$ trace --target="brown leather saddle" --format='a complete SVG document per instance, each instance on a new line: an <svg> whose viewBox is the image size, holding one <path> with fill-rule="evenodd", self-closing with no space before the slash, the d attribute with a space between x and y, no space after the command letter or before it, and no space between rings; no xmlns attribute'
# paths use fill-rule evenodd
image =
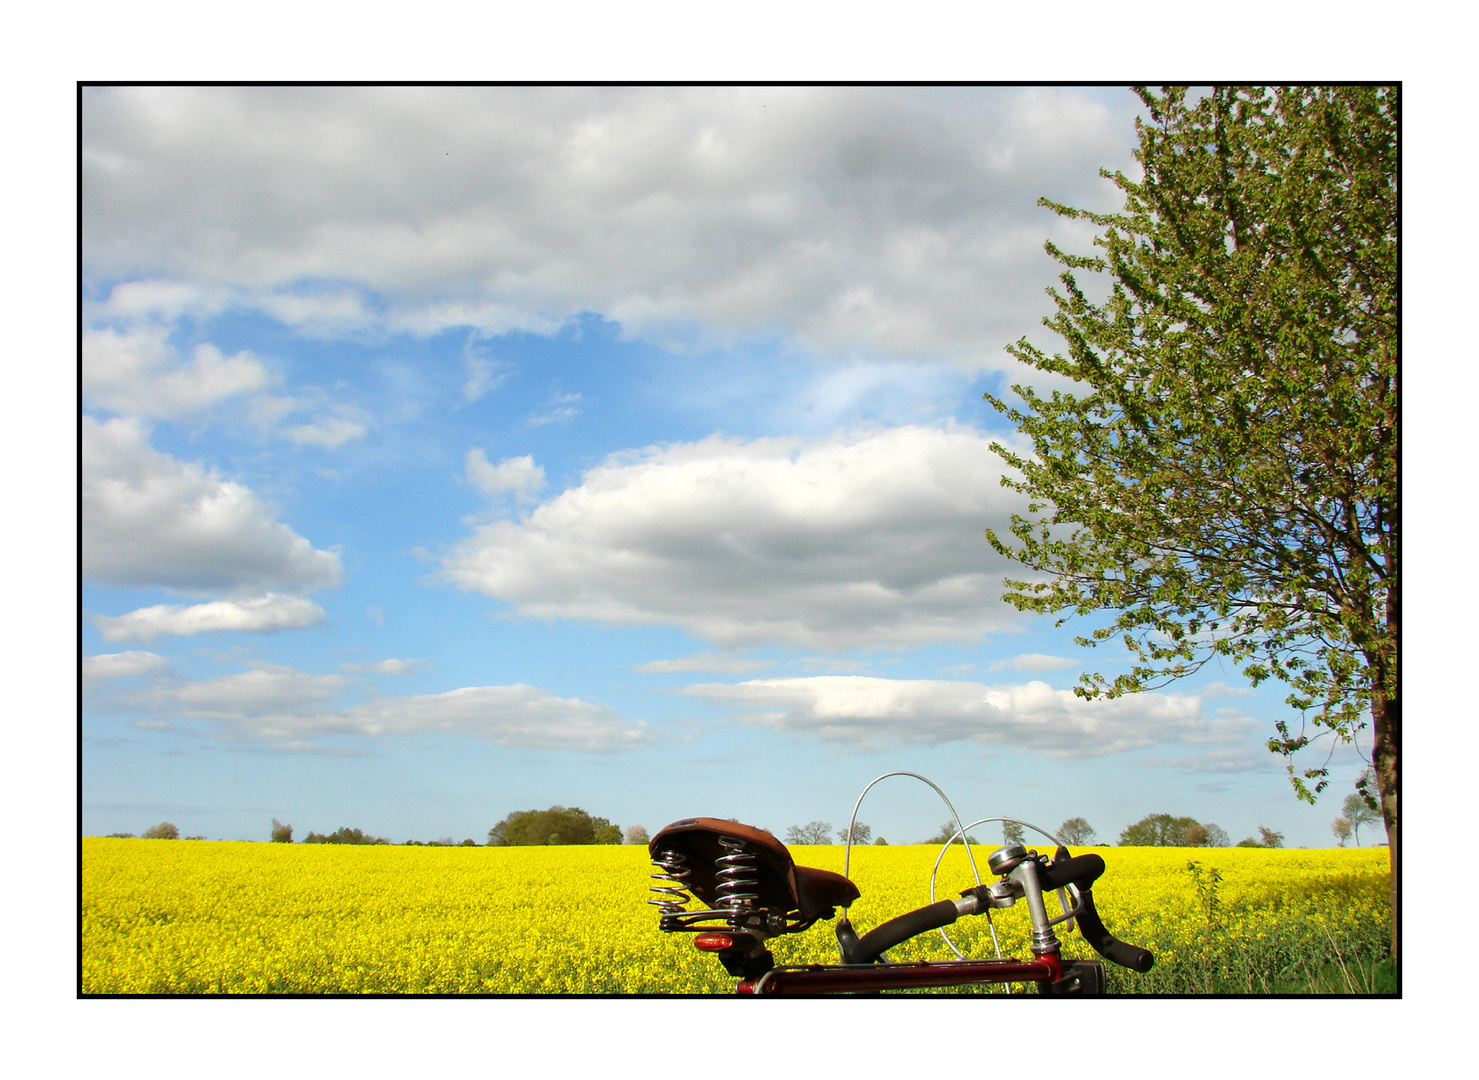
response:
<svg viewBox="0 0 1479 1080"><path fill-rule="evenodd" d="M756 908L768 909L806 921L832 917L836 907L845 907L860 896L859 890L845 875L796 865L787 847L771 833L751 826L716 818L700 817L678 820L659 831L649 842L649 853L655 858L662 852L676 852L682 856L687 870L683 886L709 908L718 908L724 882L719 875L726 865L720 859L741 852L753 857L745 862L745 877L754 882L745 891L758 894L753 902Z"/></svg>

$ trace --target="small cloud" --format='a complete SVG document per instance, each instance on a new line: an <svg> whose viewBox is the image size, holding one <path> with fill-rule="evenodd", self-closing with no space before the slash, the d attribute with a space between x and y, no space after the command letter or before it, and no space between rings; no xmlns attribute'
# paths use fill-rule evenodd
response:
<svg viewBox="0 0 1479 1080"><path fill-rule="evenodd" d="M363 424L340 417L332 417L308 424L285 429L283 433L288 439L297 444L319 446L325 449L335 449L350 440L363 437L367 429Z"/></svg>
<svg viewBox="0 0 1479 1080"><path fill-rule="evenodd" d="M727 657L706 652L679 659L652 661L632 669L638 673L655 674L682 672L706 672L726 674L745 674L775 666L773 661L749 660L736 657Z"/></svg>
<svg viewBox="0 0 1479 1080"><path fill-rule="evenodd" d="M270 593L250 600L223 600L187 606L171 605L155 605L115 617L95 616L95 621L105 641L149 641L160 635L190 636L195 634L218 631L269 633L318 625L326 617L323 609L311 600ZM116 654L121 655L153 655L149 654Z"/></svg>
<svg viewBox="0 0 1479 1080"><path fill-rule="evenodd" d="M163 721L155 721L141 720L133 722L130 726L136 729L151 731L169 731L173 730L173 725Z"/></svg>
<svg viewBox="0 0 1479 1080"><path fill-rule="evenodd" d="M1201 691L1201 695L1206 698L1250 697L1255 695L1255 691L1246 686L1233 686L1221 681L1209 685Z"/></svg>
<svg viewBox="0 0 1479 1080"><path fill-rule="evenodd" d="M496 465L490 464L483 450L475 448L468 451L465 457L465 472L467 480L485 495L496 496L510 491L520 498L530 498L544 486L545 476L543 469L533 462L531 455L505 459Z"/></svg>
<svg viewBox="0 0 1479 1080"><path fill-rule="evenodd" d="M810 656L800 658L790 663L792 668L804 671L825 671L833 673L847 673L852 674L867 670L872 664L867 660L843 660L832 657L822 657Z"/></svg>
<svg viewBox="0 0 1479 1080"><path fill-rule="evenodd" d="M1017 656L1013 658L992 663L987 670L996 671L1008 669L1021 671L1038 672L1076 666L1079 661L1045 654L1030 653Z"/></svg>
<svg viewBox="0 0 1479 1080"><path fill-rule="evenodd" d="M163 656L147 651L128 651L117 653L96 655L84 658L82 662L82 674L85 679L114 679L131 677L157 670L168 663Z"/></svg>
<svg viewBox="0 0 1479 1080"><path fill-rule="evenodd" d="M582 411L574 404L582 400L582 395L577 392L563 395L556 395L547 403L548 411L529 417L528 426L537 427L559 422L568 422Z"/></svg>
<svg viewBox="0 0 1479 1080"><path fill-rule="evenodd" d="M374 663L345 663L340 665L339 670L344 673L357 674L385 674L394 675L409 674L423 666L424 661L416 660L389 659Z"/></svg>
<svg viewBox="0 0 1479 1080"><path fill-rule="evenodd" d="M470 334L468 343L464 348L464 356L467 367L467 377L462 390L464 399L470 403L478 400L490 391L496 389L507 379L509 372L509 365L492 360L476 347Z"/></svg>

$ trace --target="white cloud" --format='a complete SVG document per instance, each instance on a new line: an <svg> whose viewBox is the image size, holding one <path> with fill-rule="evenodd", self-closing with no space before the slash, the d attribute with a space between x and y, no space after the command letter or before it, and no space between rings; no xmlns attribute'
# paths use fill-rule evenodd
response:
<svg viewBox="0 0 1479 1080"><path fill-rule="evenodd" d="M1208 685L1201 690L1202 696L1209 698L1247 697L1255 696L1255 691L1248 686L1235 686L1219 681Z"/></svg>
<svg viewBox="0 0 1479 1080"><path fill-rule="evenodd" d="M657 342L720 340L776 332L838 359L867 354L948 359L964 367L1002 366L1001 346L1035 328L1055 269L1040 249L1046 235L1074 244L1084 230L1035 206L1040 194L1095 208L1107 202L1100 166L1131 168L1133 97L1126 91L1111 108L1104 93L1050 88L710 87L670 88L98 87L83 94L83 239L90 273L240 289L291 324L349 328L355 321L431 332L453 325L546 331L584 310L618 319L627 333ZM321 294L304 295L303 282L325 282Z"/></svg>
<svg viewBox="0 0 1479 1080"><path fill-rule="evenodd" d="M1008 669L1031 672L1052 670L1076 666L1079 662L1072 659L1043 654L1033 653L1020 655L1010 659L992 663L988 669L993 671Z"/></svg>
<svg viewBox="0 0 1479 1080"><path fill-rule="evenodd" d="M686 657L648 662L633 668L637 673L654 674L689 672L708 672L724 674L746 674L775 666L773 661L749 660L738 657L729 657L708 653L702 653Z"/></svg>
<svg viewBox="0 0 1479 1080"><path fill-rule="evenodd" d="M423 662L418 660L405 660L392 658L382 661L370 663L345 663L340 665L340 670L345 673L358 674L390 674L395 675L408 674L420 668Z"/></svg>
<svg viewBox="0 0 1479 1080"><path fill-rule="evenodd" d="M136 610L118 617L97 616L94 620L103 639L107 641L149 641L160 635L186 636L215 631L232 631L266 633L316 626L326 618L322 607L308 600L271 592L263 596L241 600L222 600L188 606L156 605Z"/></svg>
<svg viewBox="0 0 1479 1080"><path fill-rule="evenodd" d="M532 456L527 455L500 461L496 466L490 463L482 449L475 448L468 451L465 457L466 479L485 495L496 496L511 492L522 498L532 496L544 486L545 476L543 469L533 462Z"/></svg>
<svg viewBox="0 0 1479 1080"><path fill-rule="evenodd" d="M990 686L974 682L935 680L894 680L862 676L820 676L756 680L735 684L698 684L681 692L736 707L745 721L785 733L811 736L850 746L871 748L893 743L932 745L963 740L1034 751L1061 757L1092 757L1168 743L1215 741L1224 738L1230 724L1204 717L1196 696L1144 694L1091 702L1038 681L1016 686Z"/></svg>
<svg viewBox="0 0 1479 1080"><path fill-rule="evenodd" d="M282 433L290 440L301 445L314 445L329 449L334 449L350 440L362 437L366 434L366 427L361 423L341 417L328 417L311 424L301 425L285 429Z"/></svg>
<svg viewBox="0 0 1479 1080"><path fill-rule="evenodd" d="M793 437L742 441L718 437L615 456L584 475L582 484L544 502L520 520L486 523L445 557L443 571L460 586L506 601L520 614L541 618L587 619L616 624L674 624L724 648L769 642L829 652L855 647L904 648L939 641L971 641L1014 624L1017 613L1000 601L1000 580L1007 567L984 540L985 527L1005 528L1018 498L998 485L1002 466L979 431L953 426L900 428L808 441Z"/></svg>
<svg viewBox="0 0 1479 1080"><path fill-rule="evenodd" d="M439 694L378 699L345 712L343 721L349 730L372 736L393 735L448 734L482 738L506 747L603 752L633 748L652 740L651 728L643 722L627 722L609 708L577 699L561 698L526 684L506 686L467 687Z"/></svg>
<svg viewBox="0 0 1479 1080"><path fill-rule="evenodd" d="M634 748L651 741L655 734L646 722L625 720L612 709L576 698L563 698L527 685L466 687L438 694L377 698L349 707L337 707L331 702L352 685L346 675L311 675L286 666L259 664L248 670L197 681L160 681L144 689L114 695L94 702L94 708L134 711L210 722L223 739L275 742L286 747L303 747L309 739L333 736L394 737L449 735L483 739L505 747L602 753Z"/></svg>
<svg viewBox="0 0 1479 1080"><path fill-rule="evenodd" d="M318 549L276 518L273 510L249 489L197 464L185 463L150 447L147 429L138 421L121 418L102 422L82 416L82 544L84 576L97 584L120 587L163 587L186 593L260 594L269 590L299 593L338 585L341 573L339 555Z"/></svg>
<svg viewBox="0 0 1479 1080"><path fill-rule="evenodd" d="M132 677L161 669L167 665L165 658L152 652L144 651L128 651L119 653L93 655L82 659L82 676L89 680L108 680Z"/></svg>
<svg viewBox="0 0 1479 1080"><path fill-rule="evenodd" d="M506 379L509 373L507 366L492 360L485 356L470 353L465 357L468 373L463 388L464 399L469 402L479 401L487 392L498 388Z"/></svg>
<svg viewBox="0 0 1479 1080"><path fill-rule="evenodd" d="M114 412L148 418L176 418L203 411L227 399L264 390L272 378L261 362L245 351L226 358L210 343L196 346L189 364L180 363L174 349L167 342L168 328L148 325L120 330L103 327L83 332L83 387L86 398Z"/></svg>

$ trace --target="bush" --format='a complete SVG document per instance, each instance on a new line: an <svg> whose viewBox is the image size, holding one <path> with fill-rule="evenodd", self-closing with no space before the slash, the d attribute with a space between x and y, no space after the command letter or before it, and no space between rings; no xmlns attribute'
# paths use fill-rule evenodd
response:
<svg viewBox="0 0 1479 1080"><path fill-rule="evenodd" d="M622 841L622 829L603 818L593 817L579 807L566 808L558 805L543 811L534 810L512 812L488 831L489 846L524 846L618 844Z"/></svg>
<svg viewBox="0 0 1479 1080"><path fill-rule="evenodd" d="M151 839L168 839L173 840L179 838L179 830L173 823L163 822L143 832L142 838Z"/></svg>
<svg viewBox="0 0 1479 1080"><path fill-rule="evenodd" d="M386 844L390 843L389 839L375 837L364 833L358 828L341 827L333 833L327 835L310 832L303 842L308 843L350 844L363 845Z"/></svg>

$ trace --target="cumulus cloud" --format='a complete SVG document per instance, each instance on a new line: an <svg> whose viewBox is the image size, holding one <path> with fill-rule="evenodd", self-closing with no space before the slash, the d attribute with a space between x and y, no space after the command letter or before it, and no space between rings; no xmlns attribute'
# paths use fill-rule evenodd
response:
<svg viewBox="0 0 1479 1080"><path fill-rule="evenodd" d="M154 324L120 329L101 327L83 332L83 391L89 400L114 412L148 418L176 418L203 411L229 398L261 391L269 385L272 377L260 361L246 351L225 357L212 344L197 345L189 363L182 363L167 340L169 329Z"/></svg>
<svg viewBox="0 0 1479 1080"><path fill-rule="evenodd" d="M242 289L289 323L346 328L357 322L430 333L454 325L545 332L581 311L600 311L635 336L666 345L693 340L780 333L821 354L848 358L864 353L947 359L968 368L1002 365L1001 346L1034 329L1055 270L1040 250L1045 235L1073 247L1083 230L1034 206L1041 194L1095 208L1112 201L1100 166L1131 168L1133 96L1063 88L703 87L673 88L97 87L83 94L82 177L84 242L90 273ZM306 297L303 282L333 283Z"/></svg>
<svg viewBox="0 0 1479 1080"><path fill-rule="evenodd" d="M520 614L541 618L587 619L616 624L674 624L724 648L768 642L831 652L855 647L902 648L940 641L970 641L1013 624L1016 613L1000 601L1000 580L1007 567L983 539L984 527L1005 528L1018 501L998 483L1002 467L981 432L953 426L899 428L813 440L775 438L746 441L717 437L616 456L585 474L581 484L539 505L520 520L485 523L444 558L443 570L458 586L506 601Z"/></svg>
<svg viewBox="0 0 1479 1080"><path fill-rule="evenodd" d="M1110 700L1086 700L1038 681L1012 686L990 686L975 682L936 680L898 680L861 676L819 676L755 680L734 684L697 684L680 692L735 707L744 721L786 733L811 736L848 746L872 748L893 743L932 745L966 740L1066 757L1093 757L1162 744L1214 741L1226 736L1227 723L1203 716L1198 697L1186 695L1142 694Z"/></svg>
<svg viewBox="0 0 1479 1080"><path fill-rule="evenodd" d="M483 450L475 448L468 451L465 458L466 479L485 495L496 496L511 492L522 498L532 496L544 486L545 476L543 469L534 463L530 455L506 459L494 465L489 462Z"/></svg>
<svg viewBox="0 0 1479 1080"><path fill-rule="evenodd" d="M266 633L311 627L322 622L326 616L320 605L306 599L273 593L241 600L222 600L187 606L175 605L154 605L116 617L96 616L94 620L103 639L107 641L149 641L161 635L187 636L214 631L232 631Z"/></svg>
<svg viewBox="0 0 1479 1080"><path fill-rule="evenodd" d="M320 550L277 519L272 509L248 488L199 465L183 462L150 447L147 428L137 420L122 417L104 422L82 416L82 544L84 576L97 584L120 587L163 587L186 593L222 593L257 595L270 591L304 592L338 585L341 573L339 554Z"/></svg>
<svg viewBox="0 0 1479 1080"><path fill-rule="evenodd" d="M158 680L148 687L95 701L94 707L211 722L220 738L303 746L307 740L332 736L395 737L450 735L481 739L506 747L602 753L634 748L651 741L655 735L645 722L626 720L608 707L575 698L564 698L528 685L465 687L438 694L375 698L349 707L336 706L333 700L352 686L344 674L315 675L282 665L259 664L250 669L201 680Z"/></svg>

